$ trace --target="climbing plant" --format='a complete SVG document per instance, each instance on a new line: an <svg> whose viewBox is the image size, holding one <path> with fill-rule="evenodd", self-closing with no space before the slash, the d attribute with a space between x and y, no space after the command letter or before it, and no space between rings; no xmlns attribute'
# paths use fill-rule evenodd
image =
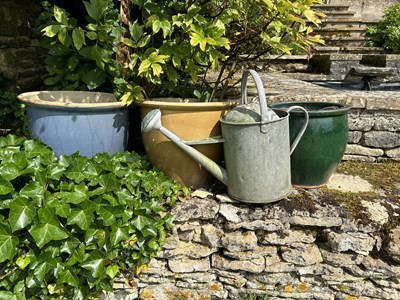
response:
<svg viewBox="0 0 400 300"><path fill-rule="evenodd" d="M166 229L171 226L172 216L165 209L165 205L174 205L180 186L159 172L152 169L149 163L134 153L116 154L110 157L106 154L97 154L91 159L75 154L60 157L57 161L51 150L37 140L31 140L11 135L0 138L0 299L87 299L104 290L112 290L114 278L124 272L138 272L160 248L165 239Z"/></svg>

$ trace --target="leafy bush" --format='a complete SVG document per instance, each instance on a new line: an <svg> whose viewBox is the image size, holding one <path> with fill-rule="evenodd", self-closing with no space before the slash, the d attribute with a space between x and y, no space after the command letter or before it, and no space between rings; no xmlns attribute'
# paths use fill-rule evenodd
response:
<svg viewBox="0 0 400 300"><path fill-rule="evenodd" d="M117 97L127 104L145 97L166 96L196 97L208 101L223 84L227 84L235 72L242 69L241 62L258 58L267 53L283 53L287 54L305 52L313 44L321 41L319 35L313 35L310 23L318 24L320 15L312 10L309 6L321 0L283 0L279 1L233 0L203 1L172 0L91 0L83 2L87 12L86 22L79 23L63 9L57 6L51 6L47 1L43 2L45 10L41 16L44 23L40 28L45 38L44 43L49 50L49 55L46 62L49 75L44 82L49 86L58 89L102 89L112 87ZM217 81L211 84L206 80L209 70L216 70L221 62L224 62ZM115 3L120 3L121 8L119 14ZM224 72L228 69L228 75Z"/></svg>
<svg viewBox="0 0 400 300"><path fill-rule="evenodd" d="M369 43L369 46L382 47L394 54L400 54L400 4L395 4L386 9L384 15L383 20L377 24L367 28L366 35L372 37L372 39Z"/></svg>
<svg viewBox="0 0 400 300"><path fill-rule="evenodd" d="M101 290L112 290L113 278L123 271L139 271L160 248L165 238L165 229L171 225L172 216L164 210L165 203L173 204L180 187L174 182L159 172L151 169L150 164L135 153L116 154L110 157L106 154L98 154L91 159L75 154L68 156L61 156L57 161L53 152L37 140L31 140L11 135L0 138L0 299L87 299Z"/></svg>

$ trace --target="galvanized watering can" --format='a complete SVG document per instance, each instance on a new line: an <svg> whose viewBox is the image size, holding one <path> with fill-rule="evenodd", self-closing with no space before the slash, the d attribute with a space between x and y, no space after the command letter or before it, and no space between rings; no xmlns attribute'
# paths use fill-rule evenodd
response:
<svg viewBox="0 0 400 300"><path fill-rule="evenodd" d="M161 125L161 112L157 109L153 110L147 114L142 123L142 132L158 130L199 163L228 187L228 196L240 201L250 203L265 203L277 201L288 195L292 191L290 168L290 155L296 147L304 132L308 123L308 113L302 106L292 106L285 111L268 109L262 81L256 71L246 70L243 75L241 84L242 104L232 110L224 117L220 119L221 124L226 170L188 144L191 143L183 140ZM305 119L303 126L291 146L289 140L289 112L294 109L304 111ZM253 77L258 93L259 103L247 103L247 81L249 74Z"/></svg>

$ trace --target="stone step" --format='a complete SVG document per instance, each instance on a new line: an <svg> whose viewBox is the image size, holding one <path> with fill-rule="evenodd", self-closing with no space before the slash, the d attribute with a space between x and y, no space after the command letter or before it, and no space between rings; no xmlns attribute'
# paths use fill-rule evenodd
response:
<svg viewBox="0 0 400 300"><path fill-rule="evenodd" d="M366 29L366 25L362 27L357 27L341 28L323 27L319 28L315 28L313 31L318 34L320 34L323 38L326 37L363 37Z"/></svg>
<svg viewBox="0 0 400 300"><path fill-rule="evenodd" d="M367 24L363 23L361 19L357 20L357 19L352 20L344 19L332 19L334 20L323 21L320 28L339 29L350 30L355 29L367 30Z"/></svg>
<svg viewBox="0 0 400 300"><path fill-rule="evenodd" d="M338 53L342 53L361 54L380 54L385 53L384 48L380 47L365 47L361 46L357 47L342 46L316 46L315 49L316 53L320 54L327 53L325 54Z"/></svg>
<svg viewBox="0 0 400 300"><path fill-rule="evenodd" d="M326 4L316 4L311 6L312 9L317 11L326 13L327 12L335 12L340 11L340 12L349 10L350 6L344 5Z"/></svg>
<svg viewBox="0 0 400 300"><path fill-rule="evenodd" d="M336 12L336 11L334 12L325 12L323 13L327 16L324 18L322 18L322 21L324 21L328 19L350 19L354 16L356 12L354 11L340 11Z"/></svg>
<svg viewBox="0 0 400 300"><path fill-rule="evenodd" d="M367 46L367 44L370 39L364 36L358 37L333 37L332 37L327 36L322 38L325 42L325 46L335 46L342 47L346 46L353 47Z"/></svg>

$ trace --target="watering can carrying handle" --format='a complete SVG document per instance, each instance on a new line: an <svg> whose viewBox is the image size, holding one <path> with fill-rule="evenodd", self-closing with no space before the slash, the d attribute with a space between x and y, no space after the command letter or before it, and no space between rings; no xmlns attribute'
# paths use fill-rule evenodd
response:
<svg viewBox="0 0 400 300"><path fill-rule="evenodd" d="M245 70L242 76L241 87L241 100L242 104L247 104L247 82L249 75L251 75L256 85L256 87L259 99L261 116L261 125L262 123L261 129L263 133L265 131L263 124L266 124L268 122L267 113L267 103L265 95L265 92L262 81L260 77L256 71L252 70Z"/></svg>
<svg viewBox="0 0 400 300"><path fill-rule="evenodd" d="M289 113L294 109L299 109L303 111L305 116L305 121L302 127L297 135L295 139L290 147L290 155L294 151L303 135L305 131L309 121L309 116L308 112L304 107L298 106L295 105L288 108L287 111Z"/></svg>

